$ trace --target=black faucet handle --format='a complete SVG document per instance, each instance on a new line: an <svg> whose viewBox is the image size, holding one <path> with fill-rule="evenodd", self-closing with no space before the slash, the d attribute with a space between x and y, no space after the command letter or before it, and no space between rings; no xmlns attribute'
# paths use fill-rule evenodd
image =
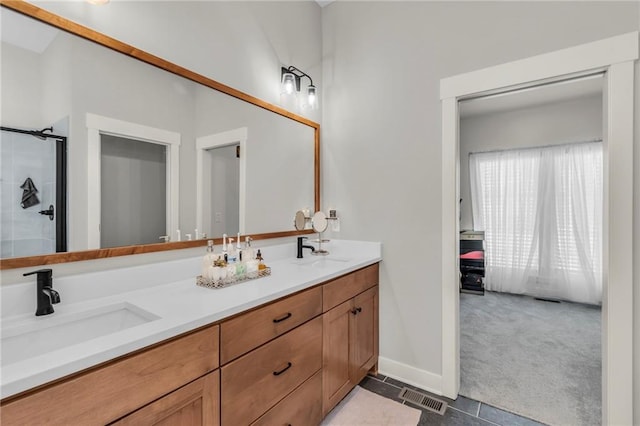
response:
<svg viewBox="0 0 640 426"><path fill-rule="evenodd" d="M41 270L31 271L33 272L24 273L23 276L28 276L36 274L38 274L38 276L44 275L46 277L51 277L53 272L52 269L39 269Z"/></svg>
<svg viewBox="0 0 640 426"><path fill-rule="evenodd" d="M50 295L51 303L54 304L60 303L61 300L58 292L55 290L51 288L48 289Z"/></svg>
<svg viewBox="0 0 640 426"><path fill-rule="evenodd" d="M36 279L38 289L47 288L53 288L52 269L42 269L26 273L22 275L27 276L37 274L37 281Z"/></svg>

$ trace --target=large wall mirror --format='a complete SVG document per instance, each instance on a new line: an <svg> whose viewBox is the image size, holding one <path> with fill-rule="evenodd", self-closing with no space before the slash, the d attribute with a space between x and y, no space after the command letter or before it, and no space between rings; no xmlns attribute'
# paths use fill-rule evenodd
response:
<svg viewBox="0 0 640 426"><path fill-rule="evenodd" d="M0 141L1 177L1 269L14 268L190 247L205 244L203 233L209 239L239 233L258 239L294 235L293 218L295 211L306 208L320 210L318 124L110 38L22 1L9 1L0 8L2 27L2 129Z"/></svg>

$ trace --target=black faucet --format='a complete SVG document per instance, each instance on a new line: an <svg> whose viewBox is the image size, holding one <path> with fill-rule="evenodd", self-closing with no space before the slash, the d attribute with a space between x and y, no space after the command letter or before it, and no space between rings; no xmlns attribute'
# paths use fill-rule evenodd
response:
<svg viewBox="0 0 640 426"><path fill-rule="evenodd" d="M37 302L37 309L35 315L38 316L52 314L54 311L52 304L56 304L60 302L60 298L59 293L52 288L52 269L42 269L24 274L22 275L27 276L37 274L37 288L36 292Z"/></svg>
<svg viewBox="0 0 640 426"><path fill-rule="evenodd" d="M309 237L298 237L297 240L297 258L303 258L303 249L306 248L311 249L311 253L315 252L315 248L313 246L309 245L303 245L303 241Z"/></svg>

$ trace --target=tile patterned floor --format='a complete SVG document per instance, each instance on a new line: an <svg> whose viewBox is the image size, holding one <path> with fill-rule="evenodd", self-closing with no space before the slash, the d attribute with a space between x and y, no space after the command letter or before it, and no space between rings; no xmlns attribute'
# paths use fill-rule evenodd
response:
<svg viewBox="0 0 640 426"><path fill-rule="evenodd" d="M370 391L421 410L422 414L418 426L438 425L447 426L542 426L543 424L485 404L477 401L460 396L455 400L436 395L386 376L379 374L375 376L368 376L360 382L360 386ZM448 408L443 416L421 408L397 398L401 388L406 387L448 402Z"/></svg>

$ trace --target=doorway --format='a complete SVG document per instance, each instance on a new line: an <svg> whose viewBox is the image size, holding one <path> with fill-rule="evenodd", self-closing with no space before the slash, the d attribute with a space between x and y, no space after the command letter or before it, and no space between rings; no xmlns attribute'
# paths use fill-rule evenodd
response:
<svg viewBox="0 0 640 426"><path fill-rule="evenodd" d="M245 233L246 177L246 166L248 129L243 127L223 132L200 137L196 139L196 222L198 230L210 236L219 236L225 234L232 235Z"/></svg>
<svg viewBox="0 0 640 426"><path fill-rule="evenodd" d="M240 143L225 146L210 148L205 151L203 171L204 175L204 187L203 216L206 220L202 227L210 232L211 237L224 234L235 235L240 232L239 221L239 206L240 150Z"/></svg>
<svg viewBox="0 0 640 426"><path fill-rule="evenodd" d="M86 117L88 131L87 156L89 174L87 189L87 244L89 249L103 248L102 244L133 245L164 241L164 236L171 236L179 229L178 220L179 149L181 140L181 134L165 130L88 113ZM110 229L121 226L113 217L126 218L128 224L119 231L116 239L109 236L102 237L102 220L108 220L106 224ZM164 197L157 195L147 198L146 188L154 180L152 192L163 191ZM125 194L130 201L117 207L117 197ZM158 206L162 199L165 207L155 207L150 210L141 205L148 200L152 206ZM151 229L141 225L152 215L155 218ZM133 183L121 178L126 174L130 178L134 178L139 182ZM136 206L135 218L128 209L131 205ZM137 225L145 229L144 235L138 234ZM108 191L109 196L103 197L102 190ZM161 232L162 217L164 213L164 228ZM107 179L110 183L103 186L103 179ZM155 184L162 184L156 180L164 180L164 186ZM139 174L144 168L146 177ZM102 172L103 165L108 169ZM107 155L103 156L103 148Z"/></svg>
<svg viewBox="0 0 640 426"><path fill-rule="evenodd" d="M100 168L101 218L100 247L105 248L143 244L158 243L160 236L167 234L166 212L167 194L166 162L167 146L111 135L101 135L101 161Z"/></svg>
<svg viewBox="0 0 640 426"><path fill-rule="evenodd" d="M480 242L482 261L478 270L470 269L469 252L461 257L461 272L469 277L485 276L482 292L473 292L463 278L460 299L460 395L549 424L598 424L601 418L601 389L602 199L602 137L603 75L598 74L505 94L460 101L460 204L461 254L472 243ZM472 236L483 240L466 240Z"/></svg>
<svg viewBox="0 0 640 426"><path fill-rule="evenodd" d="M602 321L603 363L602 369L603 385L602 419L604 424L631 424L633 420L633 382L629 371L633 371L633 331L630 322L633 317L632 295L633 281L632 269L633 245L630 229L633 225L633 211L630 196L633 186L634 61L638 59L638 31L628 34L448 78L441 81L443 148L442 161L442 248L443 258L442 281L443 330L442 353L442 391L447 397L457 398L460 384L459 345L459 290L458 280L459 260L459 196L458 192L459 168L457 161L459 154L459 128L458 101L470 96L502 92L516 88L531 87L547 82L561 80L600 71L605 72L604 143L605 148L604 181L604 224L603 241L604 297Z"/></svg>

